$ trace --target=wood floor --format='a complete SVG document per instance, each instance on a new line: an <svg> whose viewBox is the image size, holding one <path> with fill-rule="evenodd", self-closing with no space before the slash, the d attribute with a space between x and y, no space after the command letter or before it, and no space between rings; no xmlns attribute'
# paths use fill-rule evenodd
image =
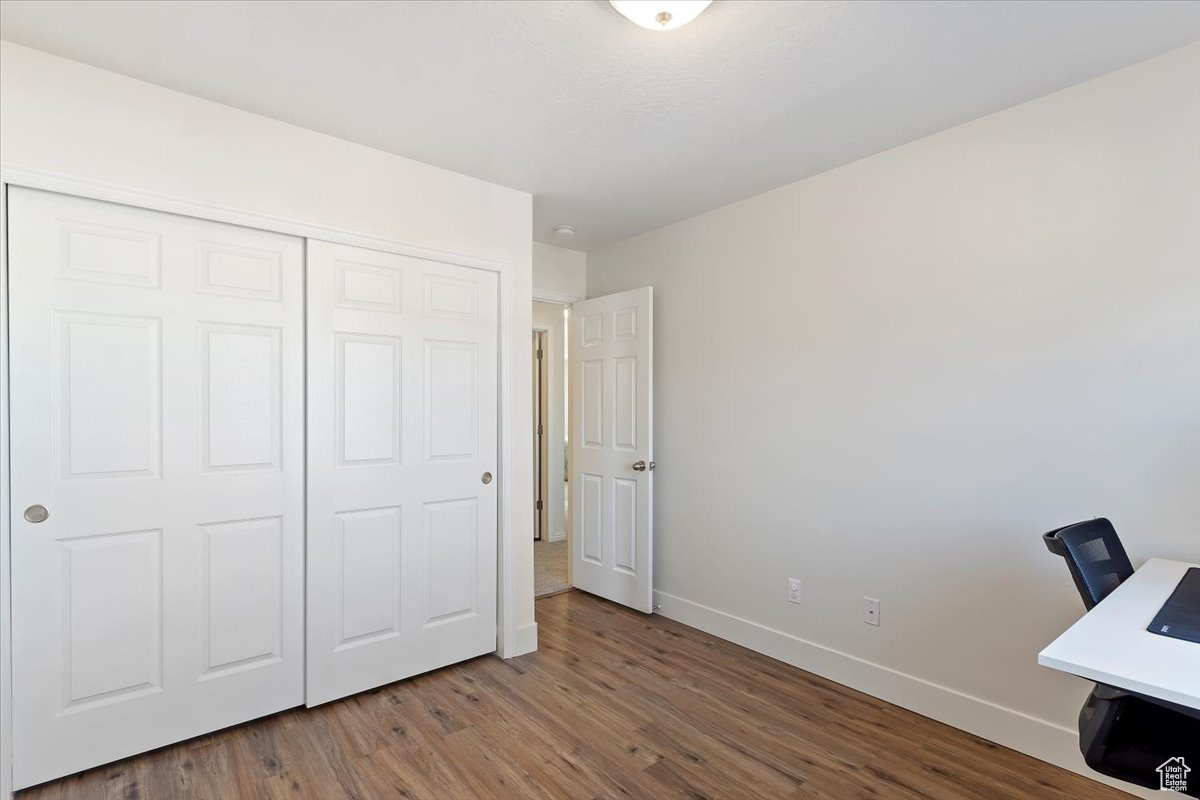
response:
<svg viewBox="0 0 1200 800"><path fill-rule="evenodd" d="M736 799L865 798L1103 800L1127 795L665 619L643 616L574 591L537 601L540 651L508 662L489 656L311 710L294 710L22 792L18 800L203 798L222 800L259 798L471 800L475 798L732 798Z"/></svg>

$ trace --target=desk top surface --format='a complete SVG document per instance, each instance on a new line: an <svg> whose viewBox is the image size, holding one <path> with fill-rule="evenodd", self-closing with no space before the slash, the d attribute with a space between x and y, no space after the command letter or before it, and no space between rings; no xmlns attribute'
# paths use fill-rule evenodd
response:
<svg viewBox="0 0 1200 800"><path fill-rule="evenodd" d="M1146 629L1176 587L1188 568L1200 565L1161 559L1151 559L1102 601L1069 628L1039 654L1037 663L1101 683L1200 710L1200 644L1150 633Z"/></svg>

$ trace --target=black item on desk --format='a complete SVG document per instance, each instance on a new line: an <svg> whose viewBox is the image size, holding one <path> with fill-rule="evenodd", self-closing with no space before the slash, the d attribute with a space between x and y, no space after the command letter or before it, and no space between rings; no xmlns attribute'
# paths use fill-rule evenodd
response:
<svg viewBox="0 0 1200 800"><path fill-rule="evenodd" d="M1149 632L1200 644L1200 568L1189 568L1167 601L1147 628Z"/></svg>

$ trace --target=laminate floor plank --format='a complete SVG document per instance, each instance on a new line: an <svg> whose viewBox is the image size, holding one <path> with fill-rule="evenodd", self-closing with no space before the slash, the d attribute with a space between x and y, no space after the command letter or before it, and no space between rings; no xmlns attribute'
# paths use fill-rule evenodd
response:
<svg viewBox="0 0 1200 800"><path fill-rule="evenodd" d="M487 656L310 709L295 709L20 792L17 800L711 800L1120 800L1128 795L664 618L645 616L577 591L538 600L539 652L507 661Z"/></svg>

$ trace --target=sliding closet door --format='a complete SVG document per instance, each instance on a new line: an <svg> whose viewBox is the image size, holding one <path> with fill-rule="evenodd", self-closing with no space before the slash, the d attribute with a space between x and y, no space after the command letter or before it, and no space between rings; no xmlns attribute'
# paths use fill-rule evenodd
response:
<svg viewBox="0 0 1200 800"><path fill-rule="evenodd" d="M9 196L11 353L14 771L17 787L27 786L300 704L303 700L303 284L302 241L290 237L14 187Z"/></svg>
<svg viewBox="0 0 1200 800"><path fill-rule="evenodd" d="M311 240L308 244L308 461L307 704L313 705L496 650L496 506L498 281L495 273Z"/></svg>

